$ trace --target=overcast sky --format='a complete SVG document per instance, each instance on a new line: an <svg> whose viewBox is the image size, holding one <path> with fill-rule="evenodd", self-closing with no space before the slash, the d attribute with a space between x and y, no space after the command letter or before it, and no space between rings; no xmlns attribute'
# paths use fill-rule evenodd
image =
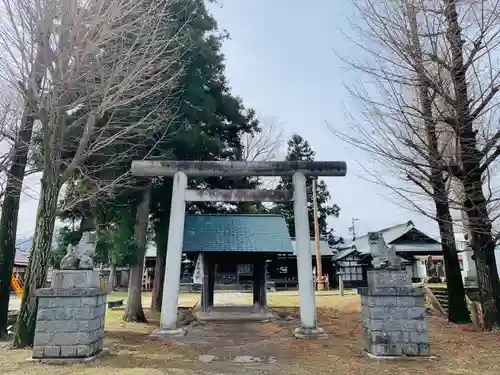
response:
<svg viewBox="0 0 500 375"><path fill-rule="evenodd" d="M242 97L246 105L255 109L258 113L279 119L288 135L296 132L308 140L315 151L317 160L346 160L349 174L344 178L328 178L327 182L334 202L341 207L340 218L330 222L339 235L347 236L352 217L360 218L356 223L357 235L411 220L430 235L437 235L436 223L400 206L405 203L394 197L391 191L366 181L367 174L360 165L370 165L369 158L338 140L328 129L326 122L338 127L347 126L347 120L344 108L349 106L349 98L343 85L357 80L354 72L349 72L344 63L339 60L339 55L345 57L356 52L343 34L351 34L349 19L357 14L349 1L318 0L306 2L299 0L225 0L222 8L219 4L211 8L220 26L230 33L231 39L224 44L223 50L227 59L227 73L234 93Z"/></svg>
<svg viewBox="0 0 500 375"><path fill-rule="evenodd" d="M227 75L234 93L242 97L246 106L254 108L261 116L278 119L288 136L295 132L307 139L316 152L317 160L346 160L349 174L344 178L328 178L327 182L334 202L341 207L340 218L330 221L337 233L349 238L348 230L352 217L360 218L356 223L357 235L411 220L424 231L432 235L437 235L437 225L432 221L401 207L401 201L391 197L391 191L367 182L362 177L365 173L358 163L370 165L370 159L342 143L332 135L326 125L326 121L338 127L348 126L343 107L349 104L349 99L342 83L348 84L356 79L353 73L347 71L337 55L346 56L350 53L355 53L342 32L349 33L348 18L355 15L349 1L319 0L307 2L299 0L226 0L224 6L210 6L220 26L230 33L231 39L225 42L223 50L227 60ZM26 191L31 197L23 196L19 222L19 236L30 235L34 228L39 187L38 176L32 176L26 180Z"/></svg>

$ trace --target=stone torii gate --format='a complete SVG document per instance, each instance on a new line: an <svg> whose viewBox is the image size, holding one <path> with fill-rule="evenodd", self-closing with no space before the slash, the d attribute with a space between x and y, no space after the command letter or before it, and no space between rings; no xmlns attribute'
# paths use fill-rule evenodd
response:
<svg viewBox="0 0 500 375"><path fill-rule="evenodd" d="M259 162L227 161L133 161L131 170L133 175L146 177L167 176L173 177L173 188L166 260L166 264L159 335L169 336L184 335L186 332L177 326L178 302L184 229L186 201L282 201L292 194L274 190L239 190L235 189L221 190L195 190L187 189L188 177L199 177L227 176L238 177L261 176L292 176L297 261L301 326L294 330L296 338L315 338L323 332L317 327L316 316L315 295L311 265L312 261L310 242L310 233L307 201L306 176L345 176L347 170L346 163L342 161L317 161L313 162L299 161Z"/></svg>

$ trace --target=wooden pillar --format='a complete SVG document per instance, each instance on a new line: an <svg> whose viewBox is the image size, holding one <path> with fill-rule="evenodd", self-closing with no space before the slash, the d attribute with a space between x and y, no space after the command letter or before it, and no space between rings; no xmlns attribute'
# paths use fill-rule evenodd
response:
<svg viewBox="0 0 500 375"><path fill-rule="evenodd" d="M266 267L266 258L264 257L263 256L260 262L261 266L260 278L261 277L259 296L259 304L262 309L266 308L267 304L267 298Z"/></svg>
<svg viewBox="0 0 500 375"><path fill-rule="evenodd" d="M260 296L259 297L260 289L260 283L259 266L258 268L259 263L255 261L253 263L253 304L254 306L258 305Z"/></svg>
<svg viewBox="0 0 500 375"><path fill-rule="evenodd" d="M265 308L267 306L266 273L266 265L264 257L260 257L254 261L253 266L253 301L254 305L261 309Z"/></svg>
<svg viewBox="0 0 500 375"><path fill-rule="evenodd" d="M211 259L205 254L203 254L203 279L201 295L201 310L202 312L206 312L208 311L210 295L210 288L209 277L210 263Z"/></svg>
<svg viewBox="0 0 500 375"><path fill-rule="evenodd" d="M240 268L239 264L236 264L236 282L238 288L240 284Z"/></svg>
<svg viewBox="0 0 500 375"><path fill-rule="evenodd" d="M215 260L211 260L209 264L208 277L208 287L209 285L208 292L208 309L212 308L214 305L214 298L215 278Z"/></svg>

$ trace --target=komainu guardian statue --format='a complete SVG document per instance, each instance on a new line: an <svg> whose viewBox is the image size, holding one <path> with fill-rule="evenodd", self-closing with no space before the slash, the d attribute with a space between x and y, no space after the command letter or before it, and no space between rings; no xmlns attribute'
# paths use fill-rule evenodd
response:
<svg viewBox="0 0 500 375"><path fill-rule="evenodd" d="M91 232L84 232L80 241L75 247L70 244L68 246L66 255L63 257L60 263L60 269L65 270L92 270L94 266L93 262L93 258L95 253L95 240L91 237L93 237Z"/></svg>
<svg viewBox="0 0 500 375"><path fill-rule="evenodd" d="M386 244L383 237L382 233L378 232L368 232L368 239L370 247L370 251L373 258L372 260L372 264L375 269L380 269L384 268L389 269L400 269L404 268L402 263L401 258L396 255L394 247L389 248Z"/></svg>

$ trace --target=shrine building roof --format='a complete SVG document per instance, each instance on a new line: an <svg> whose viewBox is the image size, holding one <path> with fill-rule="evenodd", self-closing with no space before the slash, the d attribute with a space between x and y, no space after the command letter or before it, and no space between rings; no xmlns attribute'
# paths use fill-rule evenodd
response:
<svg viewBox="0 0 500 375"><path fill-rule="evenodd" d="M294 253L294 248L284 219L281 215L259 214L207 214L205 215L187 215L185 220L183 252L252 252L275 253Z"/></svg>

